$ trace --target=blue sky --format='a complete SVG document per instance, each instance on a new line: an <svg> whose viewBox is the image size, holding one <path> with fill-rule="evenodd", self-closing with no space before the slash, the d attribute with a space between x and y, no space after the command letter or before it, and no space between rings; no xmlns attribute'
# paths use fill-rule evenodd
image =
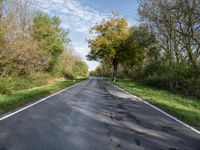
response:
<svg viewBox="0 0 200 150"><path fill-rule="evenodd" d="M138 0L35 0L34 2L35 4L38 8L52 16L56 16L55 15L60 17L62 21L62 27L70 30L70 38L72 41L72 45L74 46L75 50L87 63L89 67L89 70L94 70L98 64L98 62L88 61L87 61L85 56L86 56L89 51L88 45L87 44L86 39L91 38L91 35L89 35L88 30L97 23L101 22L103 18L104 19L107 19L112 13L113 12L117 12L128 19L130 25L132 25L137 24L138 18L137 10L138 8Z"/></svg>

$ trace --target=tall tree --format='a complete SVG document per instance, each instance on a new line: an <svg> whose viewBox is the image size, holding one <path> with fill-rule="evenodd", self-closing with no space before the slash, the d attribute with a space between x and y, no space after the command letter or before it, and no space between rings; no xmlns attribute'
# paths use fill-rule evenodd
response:
<svg viewBox="0 0 200 150"><path fill-rule="evenodd" d="M88 40L89 46L91 50L89 54L87 56L89 60L97 60L104 61L112 63L113 69L113 80L115 76L116 77L118 65L120 60L120 53L119 51L121 46L123 42L126 38L128 34L128 24L126 19L115 15L114 16L110 18L110 19L99 24L91 28L91 33L96 35L97 36L93 39Z"/></svg>
<svg viewBox="0 0 200 150"><path fill-rule="evenodd" d="M50 18L48 15L41 13L40 13L36 15L33 22L32 31L32 37L40 43L40 47L45 51L48 56L50 61L50 65L49 66L48 71L53 71L54 67L56 64L60 55L61 55L64 49L64 42L68 42L69 41L68 36L68 32L66 32L60 27L60 23L61 23L60 19L57 17Z"/></svg>
<svg viewBox="0 0 200 150"><path fill-rule="evenodd" d="M181 62L185 62L187 61L189 65L191 65L196 68L198 61L200 57L200 41L199 43L200 35L200 25L199 27L200 21L200 13L199 15L200 7L200 0L168 0L170 1L162 0L141 0L140 8L139 13L143 22L147 23L151 29L157 36L161 44L162 48L161 53L164 53L163 57L169 65L176 64Z"/></svg>

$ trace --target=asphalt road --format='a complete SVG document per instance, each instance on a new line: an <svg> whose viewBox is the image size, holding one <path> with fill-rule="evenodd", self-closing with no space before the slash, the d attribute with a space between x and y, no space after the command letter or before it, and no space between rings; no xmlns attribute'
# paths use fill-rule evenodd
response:
<svg viewBox="0 0 200 150"><path fill-rule="evenodd" d="M141 150L145 149L160 150L200 150L200 135L196 133L153 108L142 102L134 98L122 91L100 79L90 79L79 84L52 97L32 107L1 121L0 122L0 150L116 150L120 149L127 150Z"/></svg>

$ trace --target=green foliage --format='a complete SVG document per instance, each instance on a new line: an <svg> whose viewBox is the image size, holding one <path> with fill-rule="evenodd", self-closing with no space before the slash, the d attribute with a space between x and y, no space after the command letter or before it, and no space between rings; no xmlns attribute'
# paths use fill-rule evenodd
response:
<svg viewBox="0 0 200 150"><path fill-rule="evenodd" d="M16 91L30 88L40 86L47 84L49 79L53 77L52 76L48 74L44 73L38 73L34 75L33 75L30 77L24 77L12 75L6 76L0 78L0 93L3 94L7 94L12 93Z"/></svg>
<svg viewBox="0 0 200 150"><path fill-rule="evenodd" d="M68 42L68 32L66 32L60 27L60 23L61 23L60 19L57 17L50 18L48 15L41 13L40 13L36 15L33 22L32 31L32 37L40 43L40 47L46 52L46 54L49 58L50 62L49 66L47 70L49 71L53 71L54 68L58 61L59 56L61 55L64 49L63 41L64 42Z"/></svg>
<svg viewBox="0 0 200 150"><path fill-rule="evenodd" d="M75 63L73 69L73 73L75 78L83 77L87 77L88 75L88 67L86 63L81 60L77 59L76 61L75 59Z"/></svg>
<svg viewBox="0 0 200 150"><path fill-rule="evenodd" d="M157 63L148 67L147 68L141 77L140 80L145 83L152 86L165 89L168 89L174 92L182 92L187 95L191 95L193 96L200 97L200 75L199 77L200 72L200 68L195 69L195 70L191 67L190 67L186 64L182 64L171 66L165 65L162 63Z"/></svg>
<svg viewBox="0 0 200 150"><path fill-rule="evenodd" d="M123 64L130 67L138 66L140 70L140 68L144 62L144 60L149 58L152 55L150 55L156 48L156 40L154 35L152 35L146 27L138 26L140 27L131 27L129 30L129 34L126 40L123 44L122 50L120 51L121 53L120 57L122 64Z"/></svg>

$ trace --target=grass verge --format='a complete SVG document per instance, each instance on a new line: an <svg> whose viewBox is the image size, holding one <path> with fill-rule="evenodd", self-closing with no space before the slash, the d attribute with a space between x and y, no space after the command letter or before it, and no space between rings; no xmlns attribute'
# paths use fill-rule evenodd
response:
<svg viewBox="0 0 200 150"><path fill-rule="evenodd" d="M54 93L62 89L73 85L74 84L79 82L82 80L76 80L76 82L75 83L71 80L67 80L63 81L58 81L54 83L44 86L32 88L15 92L11 94L0 95L0 114L4 113L8 111L23 105L29 102L46 95Z"/></svg>
<svg viewBox="0 0 200 150"><path fill-rule="evenodd" d="M162 90L161 90L147 86L127 80L123 80L115 83L115 85L116 85L131 93L156 106L172 115L189 124L200 129L200 100L198 99L188 97L181 95L174 94L170 92Z"/></svg>

